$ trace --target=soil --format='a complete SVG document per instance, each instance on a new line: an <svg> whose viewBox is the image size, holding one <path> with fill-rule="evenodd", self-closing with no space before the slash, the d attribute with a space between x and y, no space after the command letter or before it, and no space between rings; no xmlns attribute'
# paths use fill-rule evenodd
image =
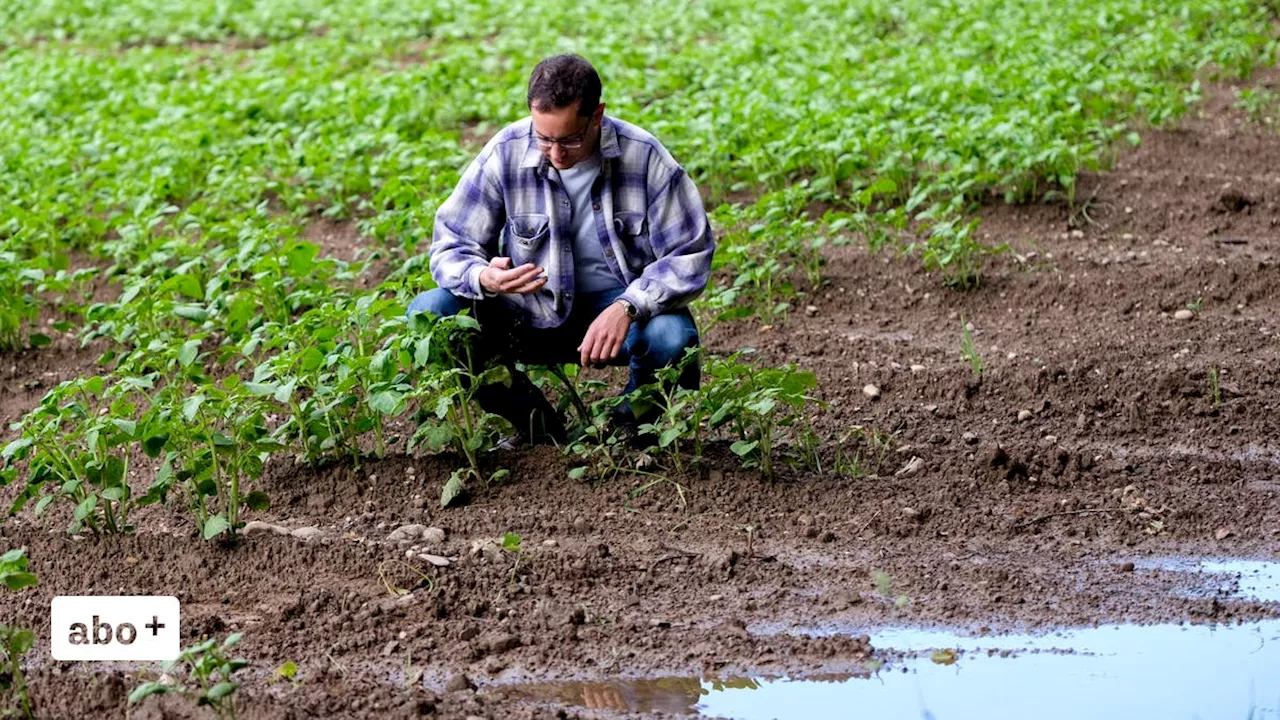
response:
<svg viewBox="0 0 1280 720"><path fill-rule="evenodd" d="M178 511L148 508L134 537L67 538L56 515L37 522L24 515L0 525L0 546L26 546L41 585L3 599L4 619L39 629L42 641L27 659L40 717L123 717L129 690L155 670L90 668L48 659L48 601L67 594L173 594L181 599L183 643L243 630L248 669L239 696L240 717L613 717L609 712L524 706L490 691L499 683L616 676L786 674L796 678L858 670L874 650L874 627L907 622L1018 629L1117 622L1223 622L1278 616L1278 605L1187 592L1186 574L1133 568L1132 560L1172 554L1280 558L1280 272L1276 241L1280 210L1280 136L1230 108L1230 88L1217 85L1202 112L1171 131L1150 131L1110 169L1080 178L1085 211L1060 204L985 207L981 231L988 242L1012 247L993 261L979 290L945 291L914 262L870 254L856 243L829 252L824 284L773 328L745 321L713 327L703 342L717 353L755 346L766 363L795 363L816 373L825 407L811 418L832 462L836 437L864 451L864 476L787 471L773 484L744 469L726 448L712 445L697 476L627 497L642 482L622 480L596 487L567 479L568 464L551 448L535 448L501 456L513 476L460 509L440 511L436 499L450 461L402 456L318 470L273 459L262 482L274 505L258 518L293 529L315 525L319 538L255 534L234 549L201 542ZM59 345L1 358L0 415L13 421L56 380L88 371L97 352ZM411 522L442 528L446 538L424 550L450 560L445 568L414 560L388 534ZM197 717L193 703L172 697L147 700L131 718ZM317 228L310 237L353 258L359 240L348 225ZM891 436L883 463L872 463L854 428ZM964 322L984 365L979 377L960 353ZM519 555L485 544L508 531L522 537ZM290 659L300 667L296 682L271 681L273 670ZM397 598L387 588L416 586Z"/></svg>

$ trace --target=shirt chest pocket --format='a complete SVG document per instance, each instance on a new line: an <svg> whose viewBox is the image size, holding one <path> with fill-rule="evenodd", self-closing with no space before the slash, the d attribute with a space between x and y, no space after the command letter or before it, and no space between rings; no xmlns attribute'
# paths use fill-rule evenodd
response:
<svg viewBox="0 0 1280 720"><path fill-rule="evenodd" d="M656 259L651 242L647 215L642 212L635 212L625 211L616 213L614 219L614 228L618 238L627 252L628 263L634 268L641 268Z"/></svg>
<svg viewBox="0 0 1280 720"><path fill-rule="evenodd" d="M506 252L512 258L513 266L536 260L541 252L549 236L549 215L538 213L509 215L506 225Z"/></svg>

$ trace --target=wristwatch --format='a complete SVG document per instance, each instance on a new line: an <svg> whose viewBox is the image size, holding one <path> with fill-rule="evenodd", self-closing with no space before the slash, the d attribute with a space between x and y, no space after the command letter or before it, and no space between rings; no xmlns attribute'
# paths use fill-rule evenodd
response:
<svg viewBox="0 0 1280 720"><path fill-rule="evenodd" d="M623 298L618 298L615 302L623 306L628 317L634 320L638 315L638 309L629 301Z"/></svg>

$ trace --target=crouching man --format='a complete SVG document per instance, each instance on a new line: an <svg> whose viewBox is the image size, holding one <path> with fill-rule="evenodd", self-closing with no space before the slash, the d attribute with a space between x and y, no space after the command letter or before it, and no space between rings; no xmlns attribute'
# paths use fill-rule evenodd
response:
<svg viewBox="0 0 1280 720"><path fill-rule="evenodd" d="M575 55L560 55L539 62L530 76L527 98L530 116L508 125L486 144L436 214L429 266L438 288L418 295L409 305L409 314L424 312L446 317L468 308L481 325L482 346L506 363L544 364L578 362L584 365L629 365L630 379L624 393L654 381L655 370L678 362L700 340L687 304L706 288L715 248L711 228L695 185L660 142L641 128L605 115L599 75L589 62ZM506 443L563 441L564 423L532 381L513 369L511 387L488 387L477 393L482 409L507 418L520 434ZM701 371L693 362L681 373L680 386L696 389ZM622 425L644 422L624 406L614 419Z"/></svg>

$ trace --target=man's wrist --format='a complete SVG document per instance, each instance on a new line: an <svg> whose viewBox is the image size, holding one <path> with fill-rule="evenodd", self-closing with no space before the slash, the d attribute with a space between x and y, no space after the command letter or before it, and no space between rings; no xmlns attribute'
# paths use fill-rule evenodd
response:
<svg viewBox="0 0 1280 720"><path fill-rule="evenodd" d="M624 298L619 298L614 301L614 304L622 306L628 318L632 320L636 319L638 315L638 310L632 302Z"/></svg>

